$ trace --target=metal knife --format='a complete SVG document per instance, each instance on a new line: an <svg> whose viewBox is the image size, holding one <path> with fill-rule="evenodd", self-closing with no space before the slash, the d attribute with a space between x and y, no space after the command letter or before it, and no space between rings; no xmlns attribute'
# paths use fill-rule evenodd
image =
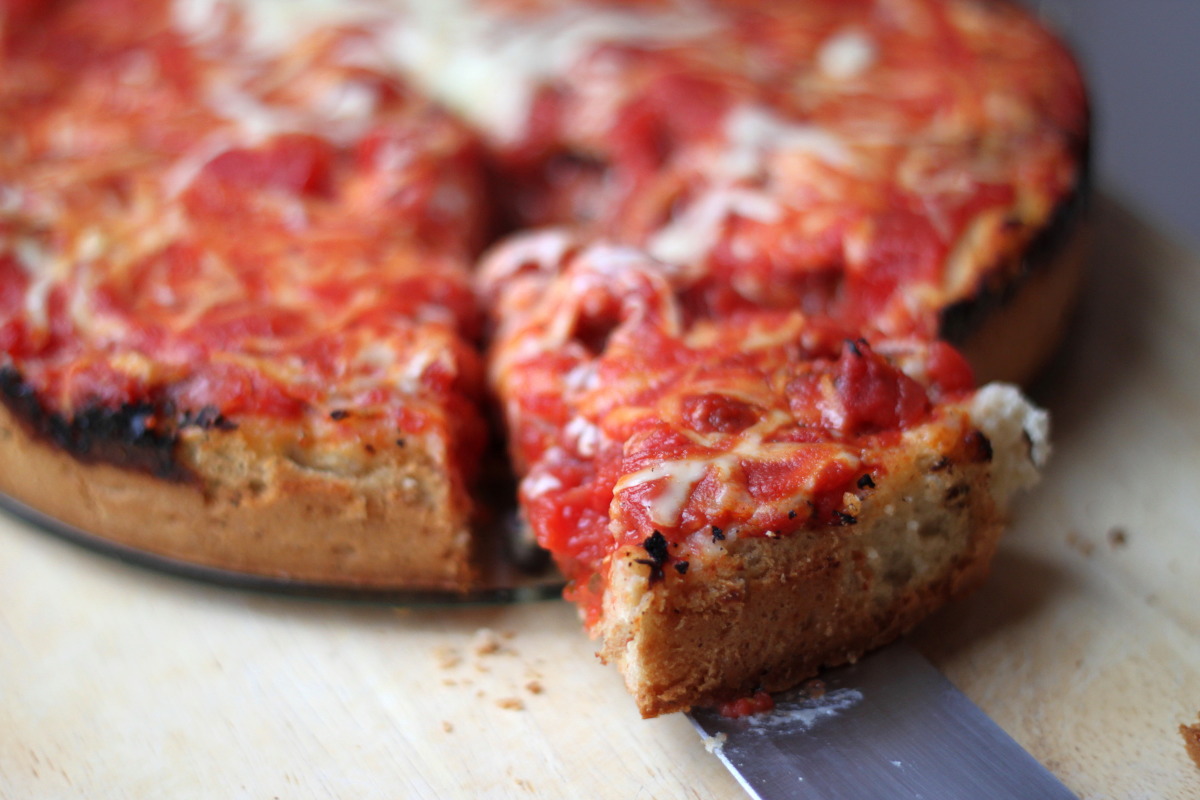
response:
<svg viewBox="0 0 1200 800"><path fill-rule="evenodd" d="M773 711L739 719L725 718L712 709L695 709L688 715L707 744L755 800L798 798L817 800L883 800L921 798L928 800L1065 800L1076 796L967 698L910 645L899 641L848 666L825 672L817 685L776 697Z"/></svg>

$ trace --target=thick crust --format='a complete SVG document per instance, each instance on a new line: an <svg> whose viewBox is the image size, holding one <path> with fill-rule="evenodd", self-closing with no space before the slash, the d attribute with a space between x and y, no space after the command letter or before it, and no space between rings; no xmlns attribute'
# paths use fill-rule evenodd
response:
<svg viewBox="0 0 1200 800"><path fill-rule="evenodd" d="M955 436L947 430L915 431L891 457L883 480L862 498L856 525L810 530L779 539L751 538L714 544L703 553L688 552L689 569L683 574L668 568L655 580L640 549L615 554L599 634L603 638L602 658L617 664L644 717L737 698L761 689L776 691L789 688L825 667L848 662L904 633L935 609L978 584L985 577L1003 527L1000 499L1014 486L989 457L981 457L970 436ZM996 436L1005 451L995 453L1000 461L1030 463L1029 443L1023 433Z"/></svg>
<svg viewBox="0 0 1200 800"><path fill-rule="evenodd" d="M1080 145L1075 164L1079 171L1076 189L1060 201L1046 223L1031 239L979 274L968 293L939 311L939 335L956 346L969 360L981 385L998 380L1027 386L1040 374L1063 340L1082 285L1091 235L1088 212L1091 184L1087 140Z"/></svg>
<svg viewBox="0 0 1200 800"><path fill-rule="evenodd" d="M339 474L278 453L265 457L254 452L241 431L202 430L180 444L177 455L195 478L179 482L103 463L88 464L31 434L6 406L0 403L0 463L17 466L0 471L0 490L45 514L101 538L156 555L232 572L335 587L463 589L471 579L469 526L447 480L430 459L410 447L378 460L370 470L352 475Z"/></svg>
<svg viewBox="0 0 1200 800"><path fill-rule="evenodd" d="M956 344L972 365L980 382L1005 381L1025 385L1031 382L1054 354L1064 337L1083 279L1089 232L1085 221L1080 217L1055 251L1035 270L1014 280L1003 300L993 305L971 333ZM975 302L986 303L986 298L979 296Z"/></svg>

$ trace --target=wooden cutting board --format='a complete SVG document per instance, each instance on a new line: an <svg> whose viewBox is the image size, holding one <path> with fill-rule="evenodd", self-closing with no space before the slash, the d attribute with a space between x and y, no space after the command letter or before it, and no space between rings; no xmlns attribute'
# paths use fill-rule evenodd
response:
<svg viewBox="0 0 1200 800"><path fill-rule="evenodd" d="M0 798L320 797L391 798L500 797L709 798L745 796L681 715L641 721L614 671L599 664L570 607L556 600L492 606L395 608L372 604L292 599L207 585L121 564L0 514ZM1179 724L1200 722L1200 262L1116 204L1102 198L1095 209L1097 239L1089 287L1072 338L1051 373L1033 392L1054 413L1056 453L1044 482L1022 504L986 587L918 628L913 638L950 678L1080 795L1087 798L1200 798L1200 769L1186 755Z"/></svg>

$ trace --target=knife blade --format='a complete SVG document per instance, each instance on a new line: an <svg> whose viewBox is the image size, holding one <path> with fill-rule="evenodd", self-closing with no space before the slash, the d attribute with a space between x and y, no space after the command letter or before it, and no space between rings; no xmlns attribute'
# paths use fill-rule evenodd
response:
<svg viewBox="0 0 1200 800"><path fill-rule="evenodd" d="M799 798L818 800L862 800L968 798L975 800L1015 800L1076 798L1062 783L966 697L908 643L897 642L850 665L823 673L818 691L811 686L776 697L773 711L736 719L724 717L712 709L695 709L688 715L706 743L755 800Z"/></svg>

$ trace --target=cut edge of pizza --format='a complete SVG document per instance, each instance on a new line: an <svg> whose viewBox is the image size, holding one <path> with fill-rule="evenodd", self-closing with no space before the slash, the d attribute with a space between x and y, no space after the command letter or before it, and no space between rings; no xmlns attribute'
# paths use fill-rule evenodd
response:
<svg viewBox="0 0 1200 800"><path fill-rule="evenodd" d="M64 423L36 411L24 413L32 397L18 384L4 382L5 397L0 406L0 462L20 467L3 471L0 490L53 519L108 542L106 546L176 562L186 572L209 568L231 577L283 580L296 585L462 590L475 582L473 515L466 491L447 464L439 463L418 445L396 437L365 453L362 444L309 443L304 449L265 447L252 421L213 417L212 421L188 422L174 435L157 437L140 427L147 422L166 421L160 413L127 410L129 418L89 416L87 422Z"/></svg>
<svg viewBox="0 0 1200 800"><path fill-rule="evenodd" d="M946 603L974 589L985 579L1007 519L1009 491L1033 485L1046 452L1046 415L1030 406L1011 385L988 384L966 404L945 406L943 419L906 431L901 442L878 457L881 476L846 500L854 524L806 530L784 537L748 536L733 542L694 537L668 550L661 564L647 565L646 546L625 546L613 552L607 569L603 615L594 630L602 642L601 657L617 666L644 717L733 701L760 691L773 692L789 689L824 668L848 663L905 633ZM689 567L683 574L675 567L685 560Z"/></svg>

